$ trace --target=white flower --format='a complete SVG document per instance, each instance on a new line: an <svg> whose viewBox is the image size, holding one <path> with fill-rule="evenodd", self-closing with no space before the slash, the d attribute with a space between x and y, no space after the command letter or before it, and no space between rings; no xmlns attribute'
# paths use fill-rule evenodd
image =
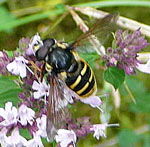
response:
<svg viewBox="0 0 150 147"><path fill-rule="evenodd" d="M146 52L142 53L138 53L138 57L137 57L139 61L141 61L143 64L138 63L137 67L136 68L140 71L145 73L150 74L150 52Z"/></svg>
<svg viewBox="0 0 150 147"><path fill-rule="evenodd" d="M55 139L57 143L60 143L60 146L63 147L69 147L67 146L71 143L75 144L77 139L76 135L72 130L70 131L71 130L59 129L57 133L58 135L55 136Z"/></svg>
<svg viewBox="0 0 150 147"><path fill-rule="evenodd" d="M145 73L150 74L150 59L149 59L146 64L138 64L138 66L136 68L140 71Z"/></svg>
<svg viewBox="0 0 150 147"><path fill-rule="evenodd" d="M18 56L20 57L15 57L15 60L7 65L6 67L9 72L15 75L18 75L22 77L22 78L26 77L27 73L26 68L28 68L29 69L26 64L28 63L28 59L27 61L23 56Z"/></svg>
<svg viewBox="0 0 150 147"><path fill-rule="evenodd" d="M5 127L1 129L0 134L0 145L3 147L5 147L6 143L6 140L7 136L6 135L7 131L6 127Z"/></svg>
<svg viewBox="0 0 150 147"><path fill-rule="evenodd" d="M46 98L47 95L48 97L49 93L49 84L48 86L43 78L42 84L41 82L39 83L36 81L33 82L32 89L35 90L34 94L34 98L37 99L38 99L44 96Z"/></svg>
<svg viewBox="0 0 150 147"><path fill-rule="evenodd" d="M38 130L36 133L40 136L46 138L47 137L46 128L46 120L47 116L43 114L41 118L38 118L36 119Z"/></svg>
<svg viewBox="0 0 150 147"><path fill-rule="evenodd" d="M94 108L98 108L99 110L103 112L104 111L100 108L100 104L101 106L103 102L101 101L100 97L96 96L92 96L82 99L79 100L84 103L89 105Z"/></svg>
<svg viewBox="0 0 150 147"><path fill-rule="evenodd" d="M7 137L5 133L3 136L3 141L1 138L1 143L2 147L21 147L26 146L27 142L27 140L19 134L19 132L18 128L15 128L12 132L10 136Z"/></svg>
<svg viewBox="0 0 150 147"><path fill-rule="evenodd" d="M91 127L90 130L91 131L93 132L94 131L93 137L94 136L98 141L100 137L102 137L106 138L106 136L105 132L107 127L114 126L119 126L119 124L110 124L104 123L102 124L96 124Z"/></svg>
<svg viewBox="0 0 150 147"><path fill-rule="evenodd" d="M18 112L19 118L19 122L24 126L26 126L28 122L30 125L32 125L34 120L33 121L35 113L32 109L27 107L26 105L22 104L19 108Z"/></svg>
<svg viewBox="0 0 150 147"><path fill-rule="evenodd" d="M89 105L94 108L98 108L101 112L104 112L101 108L100 106L104 103L101 101L101 97L107 97L108 95L109 94L105 94L100 96L93 95L85 98L82 98L74 92L72 92L74 91L70 92L69 96L70 95L76 99L81 101L81 102Z"/></svg>
<svg viewBox="0 0 150 147"><path fill-rule="evenodd" d="M93 135L98 141L100 136L101 136L105 138L106 138L105 129L106 131L107 123L103 123L105 124L97 124L92 126L94 127L90 128L90 131L94 131L94 135Z"/></svg>
<svg viewBox="0 0 150 147"><path fill-rule="evenodd" d="M40 136L36 133L37 134L33 134L33 139L32 139L28 141L26 146L29 147L44 147L41 140Z"/></svg>
<svg viewBox="0 0 150 147"><path fill-rule="evenodd" d="M35 47L35 45L42 46L43 44L43 43L41 39L41 38L38 33L37 34L33 36L30 42L29 47L26 52L27 55L35 55L34 45Z"/></svg>
<svg viewBox="0 0 150 147"><path fill-rule="evenodd" d="M18 118L18 112L16 108L17 107L12 106L12 102L7 102L5 105L5 109L1 108L0 109L0 116L4 119L1 123L0 121L0 126L7 126L11 125L15 124L13 125L17 124Z"/></svg>

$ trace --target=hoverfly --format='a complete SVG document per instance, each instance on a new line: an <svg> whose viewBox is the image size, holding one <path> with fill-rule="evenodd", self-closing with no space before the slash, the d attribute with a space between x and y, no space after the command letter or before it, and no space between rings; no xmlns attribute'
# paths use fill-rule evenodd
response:
<svg viewBox="0 0 150 147"><path fill-rule="evenodd" d="M57 129L60 127L65 114L64 111L65 106L68 104L69 99L70 95L67 94L65 90L67 88L80 98L83 99L91 96L96 94L97 88L97 86L94 74L91 68L86 61L79 56L76 50L79 46L82 46L84 41L90 39L91 36L95 35L95 33L99 33L100 29L101 29L106 32L107 26L107 25L111 25L109 24L116 19L116 15L108 15L102 19L97 21L88 31L80 36L79 36L77 40L70 44L58 42L56 40L51 38L43 40L42 43L40 41L39 44L34 44L35 54L38 61L44 61L44 68L43 74L48 73L49 77L50 88L50 92L48 100L47 117L47 134L50 141L52 141L54 137L56 134Z"/></svg>

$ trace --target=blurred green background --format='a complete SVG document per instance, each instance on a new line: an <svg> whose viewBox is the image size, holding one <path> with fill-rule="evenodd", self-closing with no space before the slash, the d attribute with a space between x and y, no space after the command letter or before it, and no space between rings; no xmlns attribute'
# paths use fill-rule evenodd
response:
<svg viewBox="0 0 150 147"><path fill-rule="evenodd" d="M76 25L72 18L70 14L69 14L60 21L61 16L65 13L65 5L78 6L91 6L104 11L111 13L117 12L122 16L133 19L140 22L145 24L150 25L150 1L147 1L147 5L143 0L135 1L131 4L127 1L102 1L78 0L74 1L68 0L0 0L0 50L6 49L7 50L15 50L18 46L18 42L21 37L31 37L38 32L40 33L43 38L53 37L59 40L71 41L75 39L78 35L82 33ZM110 93L110 96L108 98L104 98L105 104L104 108L107 113L106 113L109 117L109 123L119 123L121 127L109 128L107 130L107 138L105 139L102 138L98 141L93 138L92 134L84 138L79 139L78 143L78 147L150 147L150 134L149 130L150 118L150 75L143 74L137 71L137 75L131 76L126 78L127 83L132 93L135 97L137 103L135 105L131 100L129 95L123 86L119 88L120 95L121 99L121 103L118 108L115 106L116 100L112 94L111 96L111 87L105 83L102 78L102 71L97 67L95 62L91 59L89 60L90 64L94 64L93 69L96 74L97 81L99 90L98 92L99 94ZM72 114L75 118L83 116L91 116L92 123L100 123L100 115L99 111L80 103L76 103L72 108ZM80 14L83 20L90 21L88 17ZM150 51L148 47L145 51ZM50 146L52 145L45 144L45 146ZM147 40L150 40L148 37ZM141 4L137 3L140 2Z"/></svg>

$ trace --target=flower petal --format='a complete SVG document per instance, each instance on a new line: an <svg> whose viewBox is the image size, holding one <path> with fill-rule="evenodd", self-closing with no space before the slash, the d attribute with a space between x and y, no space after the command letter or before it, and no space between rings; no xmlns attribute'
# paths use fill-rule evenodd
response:
<svg viewBox="0 0 150 147"><path fill-rule="evenodd" d="M77 138L75 133L71 130L59 129L57 133L58 135L55 136L55 139L57 143L60 143L60 146L63 147L69 147L67 146L71 143L75 144L73 143L76 143Z"/></svg>
<svg viewBox="0 0 150 147"><path fill-rule="evenodd" d="M33 82L32 89L36 91L33 93L35 99L38 99L44 96L45 96L45 97L49 95L49 84L48 86L43 78L42 84L40 81L39 83L36 81Z"/></svg>
<svg viewBox="0 0 150 147"><path fill-rule="evenodd" d="M46 138L47 137L46 128L46 120L47 116L46 115L42 115L42 117L41 118L37 118L36 120L38 129L37 134L42 137Z"/></svg>
<svg viewBox="0 0 150 147"><path fill-rule="evenodd" d="M80 101L86 104L88 104L94 108L99 107L102 103L101 99L97 96L90 96L90 97L82 99L80 99Z"/></svg>
<svg viewBox="0 0 150 147"><path fill-rule="evenodd" d="M149 59L146 64L138 64L138 66L136 68L140 71L145 73L150 74L150 59Z"/></svg>
<svg viewBox="0 0 150 147"><path fill-rule="evenodd" d="M32 37L30 41L29 47L26 51L26 54L30 56L30 55L34 55L35 57L34 45L40 45L38 46L43 45L43 43L41 39L41 38L38 33Z"/></svg>
<svg viewBox="0 0 150 147"><path fill-rule="evenodd" d="M28 122L31 126L33 124L33 120L35 113L32 109L27 107L26 105L22 104L19 108L19 113L18 111L19 118L19 122L24 126L28 125L27 124Z"/></svg>
<svg viewBox="0 0 150 147"><path fill-rule="evenodd" d="M23 56L18 56L20 57L15 57L15 60L7 65L6 67L9 72L15 75L19 75L23 78L26 77L26 69L27 65L26 64L28 63L28 59L27 61Z"/></svg>
<svg viewBox="0 0 150 147"><path fill-rule="evenodd" d="M0 114L0 115L4 120L0 122L0 125L3 126L8 126L17 124L18 118L18 112L16 108L17 107L12 106L12 102L7 102L5 105L5 109L2 109L1 107L0 112L3 112L1 113Z"/></svg>

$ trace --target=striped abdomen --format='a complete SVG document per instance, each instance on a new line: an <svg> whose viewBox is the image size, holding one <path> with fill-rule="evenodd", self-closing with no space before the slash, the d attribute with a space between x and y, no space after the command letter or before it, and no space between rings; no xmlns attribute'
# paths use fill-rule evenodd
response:
<svg viewBox="0 0 150 147"><path fill-rule="evenodd" d="M85 98L95 94L95 93L97 89L97 87L94 75L92 70L85 60L82 59L78 61L73 64L72 67L68 73L67 71L67 77L65 81L68 87L75 92L82 98Z"/></svg>

